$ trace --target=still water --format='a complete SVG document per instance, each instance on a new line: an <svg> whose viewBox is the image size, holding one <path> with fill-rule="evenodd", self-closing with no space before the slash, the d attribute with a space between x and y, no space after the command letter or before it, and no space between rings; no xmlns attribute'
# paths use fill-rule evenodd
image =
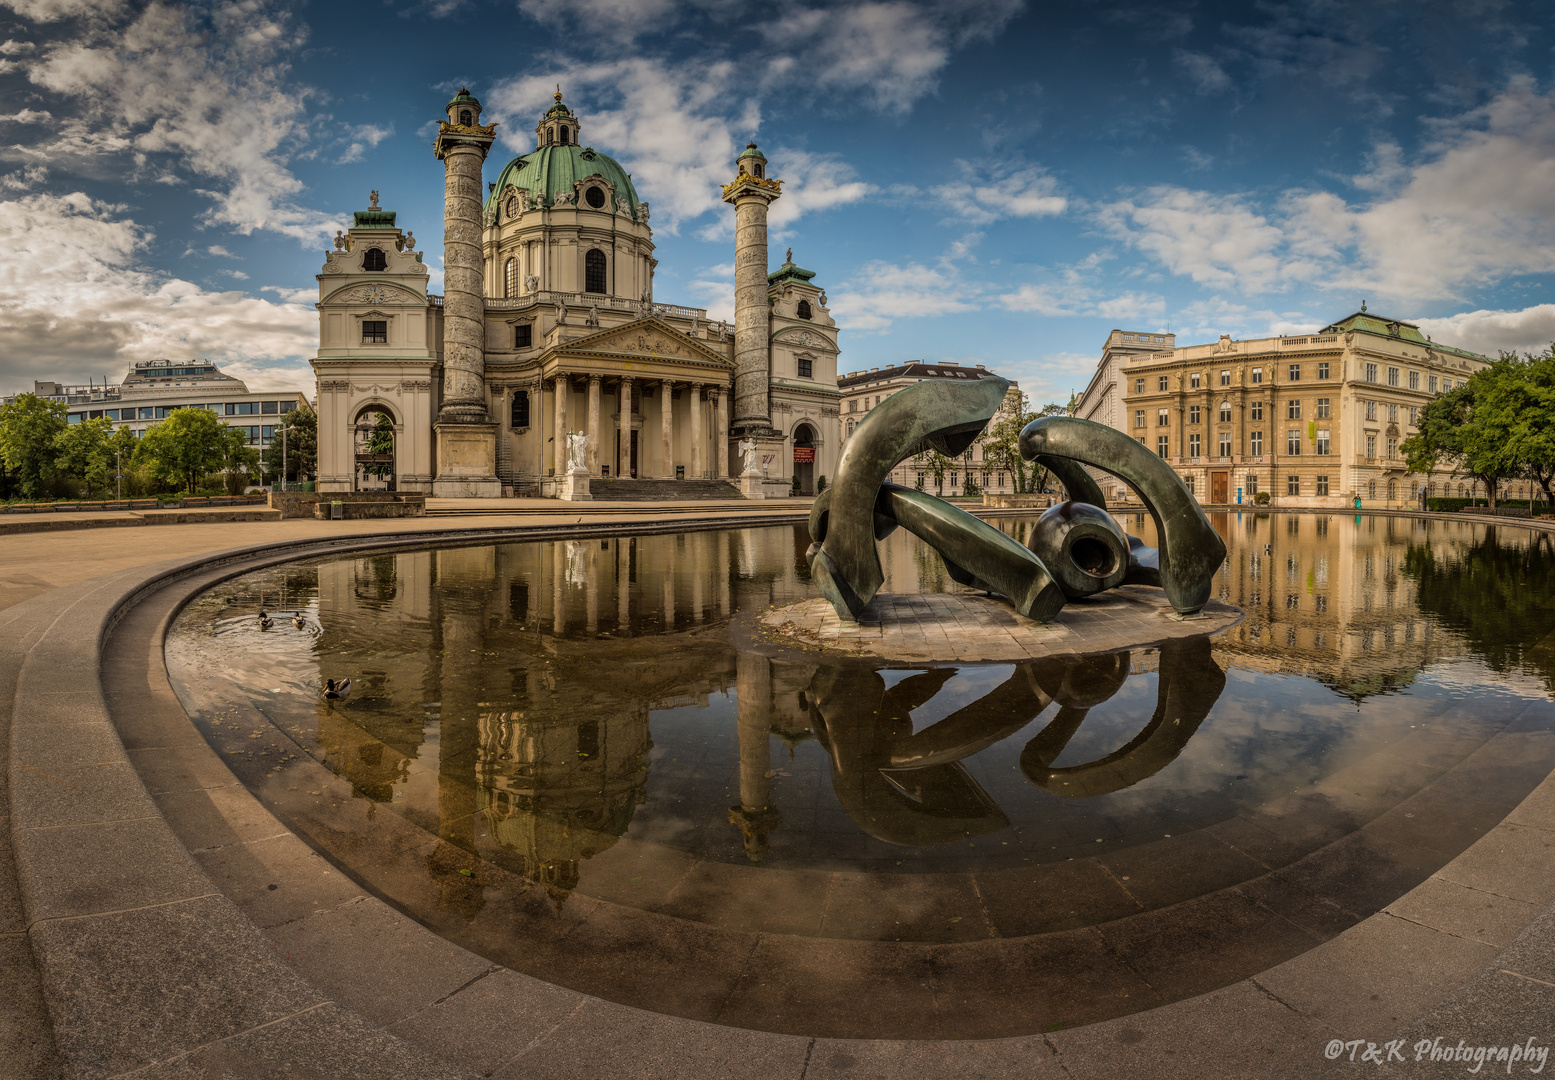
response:
<svg viewBox="0 0 1555 1080"><path fill-rule="evenodd" d="M391 827L439 846L420 863L429 880L483 866L544 889L558 910L574 892L665 911L666 896L622 871L625 858L673 861L682 900L689 865L719 881L720 867L849 875L993 874L1088 859L1113 868L1132 850L1238 821L1312 838L1238 872L1251 877L1361 826L1430 786L1506 730L1548 737L1555 722L1555 595L1549 538L1503 527L1368 517L1212 514L1230 549L1214 593L1248 615L1228 633L1105 655L1017 663L904 666L781 650L751 634L742 616L814 595L804 562L805 530L791 527L453 548L300 562L238 578L200 595L178 618L165 648L176 691L205 735L261 799L349 868L356 855L328 838ZM1442 815L1493 824L1555 766L1555 737L1531 740L1490 791L1470 792ZM900 531L881 545L888 592L957 591L931 550ZM858 934L951 940L962 930L937 918ZM345 700L321 699L325 678L353 680ZM1111 910L1075 911L1072 924L1115 917ZM1128 517L1124 528L1152 540L1149 519ZM1019 538L1034 518L995 522ZM1197 859L1183 856L1173 873L1192 879Z"/></svg>

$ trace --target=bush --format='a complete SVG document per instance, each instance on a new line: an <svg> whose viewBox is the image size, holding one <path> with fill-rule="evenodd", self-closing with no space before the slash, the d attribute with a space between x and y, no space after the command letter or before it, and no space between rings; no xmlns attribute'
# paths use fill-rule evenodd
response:
<svg viewBox="0 0 1555 1080"><path fill-rule="evenodd" d="M824 474L817 479L817 493L825 491L827 486L827 479Z"/></svg>
<svg viewBox="0 0 1555 1080"><path fill-rule="evenodd" d="M1255 493L1252 500L1254 505L1263 506L1269 505L1271 501L1271 496L1269 492L1265 491L1260 491Z"/></svg>
<svg viewBox="0 0 1555 1080"><path fill-rule="evenodd" d="M797 473L793 475L792 480L791 488L793 492L797 493L801 491L801 482Z"/></svg>
<svg viewBox="0 0 1555 1080"><path fill-rule="evenodd" d="M1470 506L1488 506L1486 497L1481 496L1477 498L1463 497L1427 497L1425 509L1436 512L1456 512ZM1528 509L1527 499L1512 499L1502 496L1497 499L1497 506ZM1536 515L1551 513L1548 504L1536 499L1533 509Z"/></svg>

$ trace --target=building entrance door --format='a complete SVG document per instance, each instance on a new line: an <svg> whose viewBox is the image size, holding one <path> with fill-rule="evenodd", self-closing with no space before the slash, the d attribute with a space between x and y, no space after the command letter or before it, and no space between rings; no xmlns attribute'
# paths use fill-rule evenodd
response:
<svg viewBox="0 0 1555 1080"><path fill-rule="evenodd" d="M1229 502L1229 472L1212 472L1210 479L1210 502L1216 504L1224 504Z"/></svg>

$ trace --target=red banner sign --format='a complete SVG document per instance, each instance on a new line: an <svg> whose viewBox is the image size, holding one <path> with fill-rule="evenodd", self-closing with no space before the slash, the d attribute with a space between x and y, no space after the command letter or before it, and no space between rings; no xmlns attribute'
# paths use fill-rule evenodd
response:
<svg viewBox="0 0 1555 1080"><path fill-rule="evenodd" d="M793 449L793 460L795 464L806 463L813 463L815 459L815 448L807 446L795 446Z"/></svg>

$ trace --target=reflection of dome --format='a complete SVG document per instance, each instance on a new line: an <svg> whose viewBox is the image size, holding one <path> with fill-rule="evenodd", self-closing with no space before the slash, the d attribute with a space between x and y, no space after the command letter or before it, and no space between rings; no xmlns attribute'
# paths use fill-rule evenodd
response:
<svg viewBox="0 0 1555 1080"><path fill-rule="evenodd" d="M498 175L486 201L486 210L494 210L509 186L527 190L533 199L542 199L545 206L551 206L557 193L573 194L577 182L597 174L615 188L616 199L626 198L632 216L637 217L639 200L631 179L619 163L607 155L586 147L574 145L543 146L509 162Z"/></svg>

